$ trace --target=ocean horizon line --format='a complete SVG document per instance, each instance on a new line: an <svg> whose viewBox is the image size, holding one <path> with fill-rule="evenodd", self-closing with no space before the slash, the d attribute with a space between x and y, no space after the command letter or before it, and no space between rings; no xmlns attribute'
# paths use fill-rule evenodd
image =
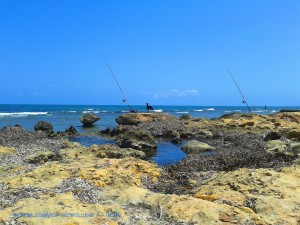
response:
<svg viewBox="0 0 300 225"><path fill-rule="evenodd" d="M144 106L147 104L132 104L128 105L116 104L57 104L37 103L38 104L30 103L20 103L14 104L16 103L10 104L3 103L5 104L0 103L0 106L16 106L20 105L33 106L41 105L42 106L122 106L126 107L131 106ZM150 105L157 106L179 106L198 107L246 107L248 106L242 105L193 105L173 104L152 104ZM300 105L248 105L251 107L266 107L264 106L271 107L300 107Z"/></svg>

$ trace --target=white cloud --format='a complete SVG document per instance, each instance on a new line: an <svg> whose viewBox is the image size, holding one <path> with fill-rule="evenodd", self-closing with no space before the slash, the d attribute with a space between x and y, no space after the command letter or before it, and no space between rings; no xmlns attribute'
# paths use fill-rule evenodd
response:
<svg viewBox="0 0 300 225"><path fill-rule="evenodd" d="M199 94L199 91L194 89L178 90L180 89L172 89L167 91L155 93L154 96L156 98L165 98L176 97L180 97L195 96Z"/></svg>

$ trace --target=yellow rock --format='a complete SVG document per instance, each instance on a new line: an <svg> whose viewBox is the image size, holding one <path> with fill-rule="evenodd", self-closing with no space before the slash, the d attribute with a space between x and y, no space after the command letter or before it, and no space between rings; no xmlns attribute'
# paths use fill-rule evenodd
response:
<svg viewBox="0 0 300 225"><path fill-rule="evenodd" d="M16 152L16 149L13 147L4 147L0 145L0 154L12 154Z"/></svg>
<svg viewBox="0 0 300 225"><path fill-rule="evenodd" d="M19 222L24 222L29 224L38 225L42 224L46 225L61 224L77 224L82 225L91 224L115 224L118 222L126 221L127 218L122 208L118 206L112 205L107 206L98 204L82 204L75 199L72 194L65 193L63 194L59 194L54 197L50 198L43 196L39 199L30 198L21 200L11 207L1 210L0 216L0 220L9 221L12 216L19 217ZM109 217L110 212L118 213L118 217L114 218L115 221Z"/></svg>
<svg viewBox="0 0 300 225"><path fill-rule="evenodd" d="M210 181L194 190L196 196L206 195L207 194L217 196L218 200L214 201L214 203L224 203L235 206L243 211L247 213L254 213L261 218L261 220L268 224L296 224L299 219L300 211L299 202L300 204L300 166L285 167L280 173L269 169L241 169L226 173L222 173L212 177Z"/></svg>

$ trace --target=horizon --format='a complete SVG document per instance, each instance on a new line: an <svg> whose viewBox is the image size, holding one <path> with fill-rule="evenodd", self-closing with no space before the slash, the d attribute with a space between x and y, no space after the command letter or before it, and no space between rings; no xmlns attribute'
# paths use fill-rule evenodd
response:
<svg viewBox="0 0 300 225"><path fill-rule="evenodd" d="M153 105L243 106L242 97L227 71L228 66L250 106L264 105L283 106L300 106L300 28L300 1L295 0L287 1L278 0L228 1L199 1L195 0L185 1L150 1L146 0L136 1L75 1L18 1L0 1L0 70L2 85L0 92L0 104L91 105L121 105L123 97L103 58L106 59L131 105L143 105L146 101Z"/></svg>
<svg viewBox="0 0 300 225"><path fill-rule="evenodd" d="M15 106L19 105L23 105L44 106L119 106L128 107L128 105L116 104L45 104L41 103L35 104L28 104L24 103L26 104L0 104L0 106L9 105ZM239 107L243 108L242 107L247 109L247 106L243 105L180 105L162 104L157 105L153 104L151 104L149 105L156 106L177 106L196 107ZM300 105L249 105L249 107L292 107L300 107ZM130 106L144 106L147 104L130 104Z"/></svg>

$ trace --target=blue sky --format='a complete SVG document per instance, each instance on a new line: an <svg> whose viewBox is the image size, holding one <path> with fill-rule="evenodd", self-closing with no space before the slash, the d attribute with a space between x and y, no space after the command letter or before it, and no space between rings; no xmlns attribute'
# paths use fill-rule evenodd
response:
<svg viewBox="0 0 300 225"><path fill-rule="evenodd" d="M142 104L149 102L154 105L242 105L240 95L226 69L226 65L229 67L250 105L300 105L300 0L212 0L208 1L194 0L104 0L91 1L67 0L36 1L26 0L0 0L0 75L1 79L0 104L121 104L122 97L114 80L105 64L104 56L116 75L130 104Z"/></svg>

